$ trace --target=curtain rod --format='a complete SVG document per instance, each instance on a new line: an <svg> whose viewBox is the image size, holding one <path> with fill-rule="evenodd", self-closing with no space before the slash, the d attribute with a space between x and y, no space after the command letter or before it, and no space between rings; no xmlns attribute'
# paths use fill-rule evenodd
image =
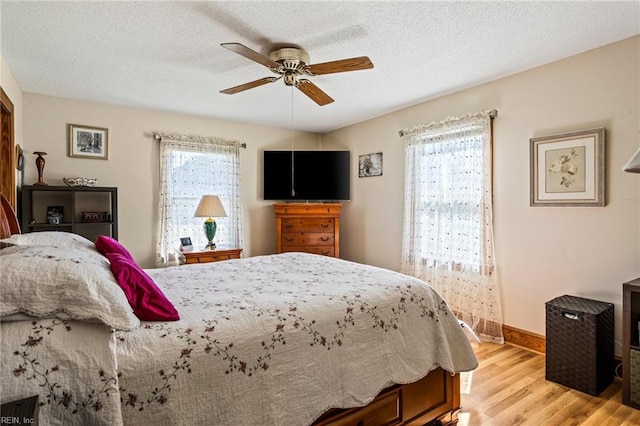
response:
<svg viewBox="0 0 640 426"><path fill-rule="evenodd" d="M162 138L161 134L155 133L154 132L153 137L154 139L159 141L159 140L163 139ZM242 143L238 145L242 148L246 148L247 147L246 143ZM204 139L210 139L208 138L201 138Z"/></svg>
<svg viewBox="0 0 640 426"><path fill-rule="evenodd" d="M495 109L493 109L487 112L488 116L492 119L496 118L499 112ZM454 117L443 120L443 122L433 122L426 126L425 127L431 126L433 124L439 124L452 120L456 120L460 118L458 117ZM400 138L401 137L402 137L409 133L409 130L405 129L399 131Z"/></svg>

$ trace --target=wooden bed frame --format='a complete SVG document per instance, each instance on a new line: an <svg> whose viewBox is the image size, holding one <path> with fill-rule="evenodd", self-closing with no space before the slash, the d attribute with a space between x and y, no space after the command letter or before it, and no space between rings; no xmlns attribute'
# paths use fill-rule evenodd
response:
<svg viewBox="0 0 640 426"><path fill-rule="evenodd" d="M395 385L384 390L369 404L363 407L347 409L330 409L313 424L317 426L376 425L423 425L456 424L458 420L458 413L460 406L460 386L459 375L453 375L437 367L425 377L414 383L403 385ZM0 238L5 238L11 235L20 233L20 227L14 210L4 194L0 194L1 201L0 218Z"/></svg>
<svg viewBox="0 0 640 426"><path fill-rule="evenodd" d="M458 423L458 412L460 408L460 383L458 374L453 375L442 369L438 368L429 373L426 377L414 383L403 385L396 385L386 389L382 392L369 404L363 407L348 409L331 409L313 424L318 426L377 425L453 425Z"/></svg>
<svg viewBox="0 0 640 426"><path fill-rule="evenodd" d="M1 205L0 214L0 238L6 238L13 234L17 234L21 233L19 223L15 213L9 201L4 194L0 194L0 201Z"/></svg>

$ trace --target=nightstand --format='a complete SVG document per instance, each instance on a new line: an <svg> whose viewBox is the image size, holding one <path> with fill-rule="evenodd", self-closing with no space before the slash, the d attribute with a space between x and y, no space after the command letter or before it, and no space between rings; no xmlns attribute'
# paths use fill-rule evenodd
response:
<svg viewBox="0 0 640 426"><path fill-rule="evenodd" d="M39 397L36 395L27 398L2 404L0 408L0 413L2 420L0 420L0 424L28 424L37 426L39 423Z"/></svg>
<svg viewBox="0 0 640 426"><path fill-rule="evenodd" d="M214 262L232 259L240 259L242 248L221 248L215 250L197 251L185 252L181 253L185 256L185 264L204 263Z"/></svg>

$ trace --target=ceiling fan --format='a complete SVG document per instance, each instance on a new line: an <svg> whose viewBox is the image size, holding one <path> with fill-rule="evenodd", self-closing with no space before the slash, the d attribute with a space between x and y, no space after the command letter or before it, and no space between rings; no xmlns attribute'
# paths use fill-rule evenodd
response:
<svg viewBox="0 0 640 426"><path fill-rule="evenodd" d="M280 75L276 77L271 76L219 91L226 94L233 94L283 79L286 86L294 86L315 102L321 106L331 103L333 99L308 79L299 77L303 75L311 76L360 70L373 68L373 64L368 57L364 56L315 64L309 64L309 55L302 49L295 47L285 47L270 52L269 57L263 55L239 43L222 43L221 46L231 51L267 67L274 73Z"/></svg>

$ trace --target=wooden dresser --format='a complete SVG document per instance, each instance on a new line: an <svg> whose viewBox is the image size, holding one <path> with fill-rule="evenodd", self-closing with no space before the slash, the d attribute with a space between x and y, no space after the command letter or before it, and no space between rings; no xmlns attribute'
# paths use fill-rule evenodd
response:
<svg viewBox="0 0 640 426"><path fill-rule="evenodd" d="M276 253L297 251L317 254L334 257L339 257L339 245L340 223L341 203L279 203L273 205L276 218Z"/></svg>

